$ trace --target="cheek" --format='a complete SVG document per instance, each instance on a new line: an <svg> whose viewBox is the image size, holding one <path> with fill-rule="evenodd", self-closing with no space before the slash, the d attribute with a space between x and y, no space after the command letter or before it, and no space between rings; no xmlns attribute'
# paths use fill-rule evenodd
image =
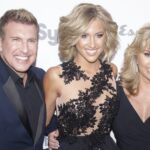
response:
<svg viewBox="0 0 150 150"><path fill-rule="evenodd" d="M39 48L35 48L31 49L32 54L37 54L37 49Z"/></svg>
<svg viewBox="0 0 150 150"><path fill-rule="evenodd" d="M84 43L78 42L76 45L77 50L80 51L80 49L82 49L84 47L83 44Z"/></svg>
<svg viewBox="0 0 150 150"><path fill-rule="evenodd" d="M141 71L143 67L143 62L140 62L142 61L138 59L137 62L138 70Z"/></svg>
<svg viewBox="0 0 150 150"><path fill-rule="evenodd" d="M139 72L144 73L147 69L148 68L150 67L150 62L145 60L138 60L137 64L138 62L137 66L138 65Z"/></svg>
<svg viewBox="0 0 150 150"><path fill-rule="evenodd" d="M96 42L96 46L102 49L104 49L105 45L104 39L98 39Z"/></svg>
<svg viewBox="0 0 150 150"><path fill-rule="evenodd" d="M148 59L148 58L143 56L139 56L138 58L137 56L137 64L140 68L140 66L143 67L148 65L149 62L150 64L150 59Z"/></svg>
<svg viewBox="0 0 150 150"><path fill-rule="evenodd" d="M11 53L15 48L16 47L12 44L8 43L10 42L5 43L7 42L3 43L2 47L2 51L5 53Z"/></svg>
<svg viewBox="0 0 150 150"><path fill-rule="evenodd" d="M104 50L105 48L105 42L104 44L103 40L98 41L96 43L96 47L100 49L100 50Z"/></svg>
<svg viewBox="0 0 150 150"><path fill-rule="evenodd" d="M98 53L98 55L101 55L104 50L102 49L104 48L99 48Z"/></svg>

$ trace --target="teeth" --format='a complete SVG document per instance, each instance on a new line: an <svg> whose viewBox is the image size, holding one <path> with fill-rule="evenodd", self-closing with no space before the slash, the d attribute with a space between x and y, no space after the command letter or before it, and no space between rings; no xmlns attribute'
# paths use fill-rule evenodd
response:
<svg viewBox="0 0 150 150"><path fill-rule="evenodd" d="M91 55L92 55L96 54L96 50L86 50L87 53Z"/></svg>
<svg viewBox="0 0 150 150"><path fill-rule="evenodd" d="M17 59L23 60L27 60L29 58L26 56L16 56Z"/></svg>

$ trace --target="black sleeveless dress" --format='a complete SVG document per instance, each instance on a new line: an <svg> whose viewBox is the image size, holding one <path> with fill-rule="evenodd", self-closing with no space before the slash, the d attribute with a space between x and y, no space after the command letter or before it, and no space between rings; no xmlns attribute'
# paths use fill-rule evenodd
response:
<svg viewBox="0 0 150 150"><path fill-rule="evenodd" d="M58 120L58 127L60 136L59 138L60 146L59 150L118 150L115 144L109 135L111 130L112 122L117 113L119 104L116 98L116 83L112 71L110 64L105 63L101 63L101 66L95 75L91 77L86 74L85 71L81 70L81 67L76 65L73 61L69 61L64 63L60 65L62 71L60 75L61 80L63 81L64 85L62 89L61 95L56 101L56 112Z"/></svg>
<svg viewBox="0 0 150 150"><path fill-rule="evenodd" d="M120 106L118 114L115 118L113 125L113 130L117 141L118 147L119 145L120 150L150 150L150 118L147 119L146 122L142 122L142 121L133 107L125 94L122 87L118 85L118 99L120 102Z"/></svg>

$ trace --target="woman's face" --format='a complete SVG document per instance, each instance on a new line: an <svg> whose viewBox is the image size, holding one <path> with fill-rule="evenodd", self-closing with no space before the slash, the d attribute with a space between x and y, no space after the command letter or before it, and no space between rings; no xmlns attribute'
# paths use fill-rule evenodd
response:
<svg viewBox="0 0 150 150"><path fill-rule="evenodd" d="M91 63L94 62L98 61L98 59L101 53L103 52L104 48L105 39L106 35L104 26L103 22L97 19L95 20L94 20L90 23L88 28L85 33L84 33L80 36L78 41L76 45L77 50L77 54L75 58L76 59L84 60Z"/></svg>
<svg viewBox="0 0 150 150"><path fill-rule="evenodd" d="M145 49L144 52L138 54L137 57L137 63L139 71L139 73L140 81L144 81L148 82L146 81L150 82L150 49Z"/></svg>

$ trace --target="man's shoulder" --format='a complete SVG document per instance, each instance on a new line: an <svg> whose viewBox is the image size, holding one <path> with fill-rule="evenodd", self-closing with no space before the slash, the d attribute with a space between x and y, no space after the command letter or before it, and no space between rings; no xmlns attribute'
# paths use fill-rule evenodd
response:
<svg viewBox="0 0 150 150"><path fill-rule="evenodd" d="M31 70L34 72L41 72L45 73L45 70L39 67L33 66L32 65Z"/></svg>
<svg viewBox="0 0 150 150"><path fill-rule="evenodd" d="M44 76L45 72L44 69L38 67L32 66L31 69L32 72L38 77Z"/></svg>

